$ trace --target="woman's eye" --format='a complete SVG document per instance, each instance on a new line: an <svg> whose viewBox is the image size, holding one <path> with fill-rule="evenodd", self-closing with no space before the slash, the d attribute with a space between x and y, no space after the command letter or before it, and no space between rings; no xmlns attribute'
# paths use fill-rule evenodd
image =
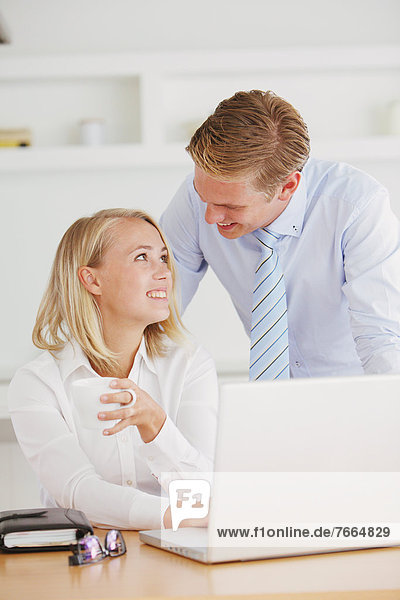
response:
<svg viewBox="0 0 400 600"><path fill-rule="evenodd" d="M168 255L162 255L161 257L161 261L165 263L168 263Z"/></svg>
<svg viewBox="0 0 400 600"><path fill-rule="evenodd" d="M139 260L144 261L142 260L147 260L147 254L145 253L141 253L143 254L138 255L135 260Z"/></svg>

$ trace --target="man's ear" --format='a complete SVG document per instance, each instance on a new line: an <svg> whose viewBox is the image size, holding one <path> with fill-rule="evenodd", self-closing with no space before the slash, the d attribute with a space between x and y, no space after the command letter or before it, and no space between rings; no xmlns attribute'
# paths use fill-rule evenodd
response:
<svg viewBox="0 0 400 600"><path fill-rule="evenodd" d="M297 171L291 174L287 179L279 195L279 200L286 202L288 202L298 187L301 179L301 174Z"/></svg>
<svg viewBox="0 0 400 600"><path fill-rule="evenodd" d="M101 288L99 282L96 277L96 275L93 269L87 266L83 266L78 269L78 275L79 279L83 285L91 294L96 295L101 295Z"/></svg>

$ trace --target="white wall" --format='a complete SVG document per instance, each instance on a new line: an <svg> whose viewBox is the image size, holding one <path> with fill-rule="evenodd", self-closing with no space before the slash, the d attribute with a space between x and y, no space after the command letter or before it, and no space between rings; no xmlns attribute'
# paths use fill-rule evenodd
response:
<svg viewBox="0 0 400 600"><path fill-rule="evenodd" d="M324 45L370 43L395 43L399 41L399 0L293 0L204 0L200 2L191 0L67 0L0 0L0 9L7 21L13 37L13 52L99 52L175 50L190 49L206 50L246 48L259 48L298 45Z"/></svg>

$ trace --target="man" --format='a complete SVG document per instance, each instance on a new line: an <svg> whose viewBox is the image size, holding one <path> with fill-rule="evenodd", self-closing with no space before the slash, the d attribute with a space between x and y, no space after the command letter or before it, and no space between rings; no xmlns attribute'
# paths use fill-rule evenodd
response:
<svg viewBox="0 0 400 600"><path fill-rule="evenodd" d="M306 125L297 111L287 102L273 93L254 90L249 92L240 92L219 104L215 111L195 132L187 149L195 163L195 172L183 183L161 219L162 226L172 246L180 272L183 309L189 304L209 264L228 291L250 338L250 379L400 372L400 226L390 208L387 190L371 177L347 164L309 159L309 139Z"/></svg>

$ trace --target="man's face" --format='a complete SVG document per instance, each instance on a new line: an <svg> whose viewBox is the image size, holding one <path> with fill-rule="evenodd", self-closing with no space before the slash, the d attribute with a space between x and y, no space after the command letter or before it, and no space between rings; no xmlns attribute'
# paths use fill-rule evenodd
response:
<svg viewBox="0 0 400 600"><path fill-rule="evenodd" d="M195 166L194 186L201 200L207 205L205 219L208 224L217 224L219 234L228 239L235 239L259 228L267 226L275 220L283 211L289 200L281 199L281 188L277 191L272 200L268 201L264 193L254 191L248 181L228 182L221 182L207 175L203 170Z"/></svg>

